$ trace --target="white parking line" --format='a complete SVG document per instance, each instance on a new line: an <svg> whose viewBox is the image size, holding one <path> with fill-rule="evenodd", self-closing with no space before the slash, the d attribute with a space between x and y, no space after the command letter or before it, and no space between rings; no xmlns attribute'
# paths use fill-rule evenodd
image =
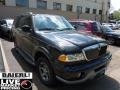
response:
<svg viewBox="0 0 120 90"><path fill-rule="evenodd" d="M2 54L3 61L5 69L5 72L10 72L10 68L9 68L5 54L2 43L2 40L0 38L0 46Z"/></svg>

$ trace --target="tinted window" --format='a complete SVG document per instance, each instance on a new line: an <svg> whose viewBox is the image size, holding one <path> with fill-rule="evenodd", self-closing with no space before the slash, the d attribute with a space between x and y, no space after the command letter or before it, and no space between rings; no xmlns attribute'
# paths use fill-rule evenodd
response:
<svg viewBox="0 0 120 90"><path fill-rule="evenodd" d="M13 24L14 24L16 28L19 27L19 23L21 16L17 16L15 19Z"/></svg>
<svg viewBox="0 0 120 90"><path fill-rule="evenodd" d="M71 26L77 26L77 23L75 22L69 22L73 25Z"/></svg>
<svg viewBox="0 0 120 90"><path fill-rule="evenodd" d="M1 23L1 25L6 24L7 24L5 20L2 20Z"/></svg>
<svg viewBox="0 0 120 90"><path fill-rule="evenodd" d="M98 32L100 32L101 31L100 24L96 22L93 22L91 23L93 31Z"/></svg>
<svg viewBox="0 0 120 90"><path fill-rule="evenodd" d="M87 26L86 23L79 23L78 25L78 29L81 30L85 30Z"/></svg>
<svg viewBox="0 0 120 90"><path fill-rule="evenodd" d="M72 25L76 27L77 30L85 30L87 26L86 23L80 22L71 22Z"/></svg>
<svg viewBox="0 0 120 90"><path fill-rule="evenodd" d="M29 17L21 17L20 21L19 19L19 23L18 27L23 27L21 26L27 25L31 27L32 23L31 22L31 18Z"/></svg>

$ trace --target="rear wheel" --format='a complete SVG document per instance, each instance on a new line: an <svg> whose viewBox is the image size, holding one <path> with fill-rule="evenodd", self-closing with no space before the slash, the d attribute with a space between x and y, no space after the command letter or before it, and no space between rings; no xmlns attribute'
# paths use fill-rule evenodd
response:
<svg viewBox="0 0 120 90"><path fill-rule="evenodd" d="M37 69L39 77L41 81L42 82L46 85L50 86L55 84L55 76L52 68L50 64L47 59L43 57L39 57L37 60Z"/></svg>

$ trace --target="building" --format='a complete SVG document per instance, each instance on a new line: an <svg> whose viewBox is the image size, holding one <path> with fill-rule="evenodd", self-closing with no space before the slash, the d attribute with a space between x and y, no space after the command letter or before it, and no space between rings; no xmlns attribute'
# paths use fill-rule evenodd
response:
<svg viewBox="0 0 120 90"><path fill-rule="evenodd" d="M108 16L110 5L110 0L0 0L0 18L11 17L13 17L21 13L27 12L31 11L37 13L42 13L57 14L62 15L69 19L79 18L86 19L102 21L106 21L108 20Z"/></svg>

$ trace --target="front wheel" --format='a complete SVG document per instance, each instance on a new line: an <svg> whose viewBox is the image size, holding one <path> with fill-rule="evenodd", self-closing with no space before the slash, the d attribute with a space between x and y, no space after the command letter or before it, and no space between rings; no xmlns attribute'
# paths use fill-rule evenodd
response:
<svg viewBox="0 0 120 90"><path fill-rule="evenodd" d="M13 41L14 43L14 47L17 48L18 47L15 37Z"/></svg>
<svg viewBox="0 0 120 90"><path fill-rule="evenodd" d="M9 40L13 40L13 37L12 32L9 31L8 34L8 38Z"/></svg>
<svg viewBox="0 0 120 90"><path fill-rule="evenodd" d="M54 84L55 84L55 76L52 68L50 64L46 58L40 57L37 59L37 70L39 74L38 74L41 81L42 82L46 85L50 86Z"/></svg>

